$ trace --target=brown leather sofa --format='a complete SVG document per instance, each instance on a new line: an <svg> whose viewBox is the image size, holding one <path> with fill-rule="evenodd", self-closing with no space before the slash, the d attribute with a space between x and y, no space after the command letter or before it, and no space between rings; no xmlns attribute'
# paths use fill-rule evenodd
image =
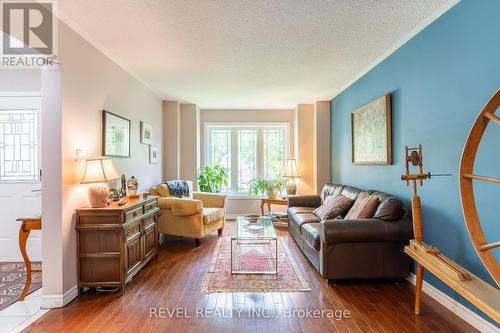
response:
<svg viewBox="0 0 500 333"><path fill-rule="evenodd" d="M321 205L324 200L330 195L341 194L355 200L362 190L349 186L333 184L326 184L320 195L289 197L288 215L289 219L289 232L310 261L323 277L328 280L382 278L395 279L406 278L410 271L410 259L404 252L404 247L413 236L412 223L400 199L386 193L371 190L367 191L379 197L379 204L372 218L359 220L344 220L342 216L332 220L322 220L311 211Z"/></svg>

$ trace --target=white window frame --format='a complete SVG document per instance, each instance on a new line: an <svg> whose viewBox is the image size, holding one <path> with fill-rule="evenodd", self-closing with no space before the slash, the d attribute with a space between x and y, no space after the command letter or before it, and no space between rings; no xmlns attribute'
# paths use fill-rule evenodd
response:
<svg viewBox="0 0 500 333"><path fill-rule="evenodd" d="M284 151L285 152L284 163L291 153L290 134L290 122L205 122L204 127L204 143L203 166L209 165L212 160L211 151L211 145L210 128L218 128L231 129L231 176L231 188L229 192L230 196L248 196L249 192L238 191L238 130L243 129L253 129L257 130L257 145L256 150L257 158L256 169L257 177L264 177L264 129L269 128L282 128L285 130Z"/></svg>
<svg viewBox="0 0 500 333"><path fill-rule="evenodd" d="M10 179L4 180L0 179L0 184L11 183L38 183L41 181L40 176L41 164L42 166L41 157L42 159L41 150L41 97L35 94L26 94L28 95L9 93L0 93L0 112L3 110L24 110L28 109L35 110L37 123L37 129L35 157L35 171L37 173L34 178L22 179Z"/></svg>

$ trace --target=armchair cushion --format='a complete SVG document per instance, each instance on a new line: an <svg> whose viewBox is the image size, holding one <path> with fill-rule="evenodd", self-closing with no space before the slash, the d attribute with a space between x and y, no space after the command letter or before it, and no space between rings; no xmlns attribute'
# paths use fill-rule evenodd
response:
<svg viewBox="0 0 500 333"><path fill-rule="evenodd" d="M209 224L224 218L224 209L220 208L203 208L203 220L204 224Z"/></svg>
<svg viewBox="0 0 500 333"><path fill-rule="evenodd" d="M226 195L224 194L217 193L197 192L193 192L193 198L199 200L203 201L203 206L205 207L224 208L225 206L225 201Z"/></svg>
<svg viewBox="0 0 500 333"><path fill-rule="evenodd" d="M187 216L199 214L203 212L203 205L201 201L187 198L162 197L158 198L158 204L161 209L171 209L172 215L177 216Z"/></svg>

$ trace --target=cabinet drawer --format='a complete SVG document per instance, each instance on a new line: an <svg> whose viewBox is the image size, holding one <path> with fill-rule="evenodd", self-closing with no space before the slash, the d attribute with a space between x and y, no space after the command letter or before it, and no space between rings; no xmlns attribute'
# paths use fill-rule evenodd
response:
<svg viewBox="0 0 500 333"><path fill-rule="evenodd" d="M132 220L143 214L143 206L139 206L141 207L135 208L126 212L125 213L125 222L131 221Z"/></svg>
<svg viewBox="0 0 500 333"><path fill-rule="evenodd" d="M155 201L147 203L144 206L144 212L146 213L156 208L157 206L157 202L155 199Z"/></svg>
<svg viewBox="0 0 500 333"><path fill-rule="evenodd" d="M155 225L154 217L152 216L143 221L143 230L147 230L151 228L151 227Z"/></svg>
<svg viewBox="0 0 500 333"><path fill-rule="evenodd" d="M126 241L129 241L133 239L138 238L141 234L140 228L140 224L138 223L125 229L125 237Z"/></svg>

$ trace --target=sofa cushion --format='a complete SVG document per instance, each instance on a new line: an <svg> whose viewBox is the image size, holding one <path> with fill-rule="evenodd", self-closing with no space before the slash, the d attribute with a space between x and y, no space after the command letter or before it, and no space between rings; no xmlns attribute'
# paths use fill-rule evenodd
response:
<svg viewBox="0 0 500 333"><path fill-rule="evenodd" d="M304 224L301 228L301 234L304 238L305 241L312 247L319 252L320 248L320 244L319 229L320 224L318 223L306 223L308 224Z"/></svg>
<svg viewBox="0 0 500 333"><path fill-rule="evenodd" d="M322 205L314 210L313 212L322 220L328 219L332 219L344 213L351 207L354 202L355 201L340 194L328 197Z"/></svg>
<svg viewBox="0 0 500 333"><path fill-rule="evenodd" d="M303 224L314 223L319 223L321 220L318 216L311 212L309 213L298 213L290 216L289 224L290 223L292 223L299 227L303 225Z"/></svg>
<svg viewBox="0 0 500 333"><path fill-rule="evenodd" d="M311 213L316 208L312 207L291 207L289 208L288 209L288 214L291 215L297 214L300 213Z"/></svg>
<svg viewBox="0 0 500 333"><path fill-rule="evenodd" d="M372 218L377 219L388 221L392 221L400 219L403 215L404 211L403 210L403 205L401 199L386 193L382 192L374 191L370 191L372 195L377 196L380 202L372 217Z"/></svg>
<svg viewBox="0 0 500 333"><path fill-rule="evenodd" d="M358 196L362 191L360 189L350 186L344 186L340 194L341 194L344 196L353 200L356 200Z"/></svg>
<svg viewBox="0 0 500 333"><path fill-rule="evenodd" d="M320 196L321 198L321 203L325 203L324 202L328 197L340 194L344 186L343 185L333 184L325 184L323 188Z"/></svg>
<svg viewBox="0 0 500 333"><path fill-rule="evenodd" d="M217 221L224 218L224 209L220 208L208 208L204 207L203 210L203 220L204 224L209 224Z"/></svg>
<svg viewBox="0 0 500 333"><path fill-rule="evenodd" d="M379 197L372 195L367 192L361 192L358 196L356 200L351 208L345 217L345 219L353 219L351 220L360 219L366 219L371 218L373 214L378 206L379 202Z"/></svg>

